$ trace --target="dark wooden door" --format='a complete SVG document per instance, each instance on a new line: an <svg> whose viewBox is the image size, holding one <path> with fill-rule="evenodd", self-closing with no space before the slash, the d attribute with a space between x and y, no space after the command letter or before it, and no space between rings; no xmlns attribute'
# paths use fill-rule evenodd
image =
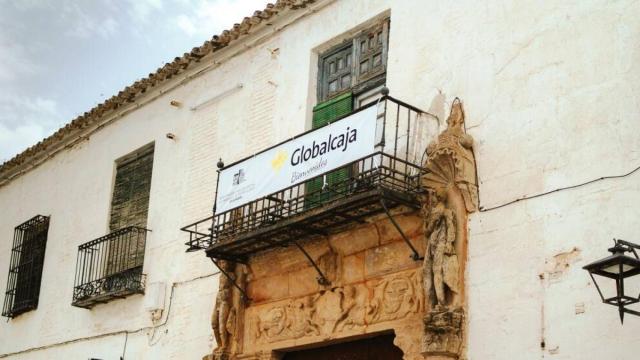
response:
<svg viewBox="0 0 640 360"><path fill-rule="evenodd" d="M402 360L403 354L401 350L393 344L394 335L384 335L377 337L333 345L314 349L311 349L288 353L285 355L283 360L384 360Z"/></svg>

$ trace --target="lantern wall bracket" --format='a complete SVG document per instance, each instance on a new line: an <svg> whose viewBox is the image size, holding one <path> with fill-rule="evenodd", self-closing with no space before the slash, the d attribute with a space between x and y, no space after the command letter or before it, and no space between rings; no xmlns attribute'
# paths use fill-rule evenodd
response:
<svg viewBox="0 0 640 360"><path fill-rule="evenodd" d="M617 239L613 238L614 242L617 245L621 245L626 247L628 252L632 252L637 259L640 259L637 252L636 253L636 249L640 249L640 245L636 244L620 239Z"/></svg>

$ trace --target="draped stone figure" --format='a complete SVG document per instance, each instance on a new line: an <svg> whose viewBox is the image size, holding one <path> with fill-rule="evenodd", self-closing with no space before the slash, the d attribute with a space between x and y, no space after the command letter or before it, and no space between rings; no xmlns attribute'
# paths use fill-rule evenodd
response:
<svg viewBox="0 0 640 360"><path fill-rule="evenodd" d="M212 326L217 345L217 347L214 351L213 358L217 360L221 360L228 359L230 354L237 353L240 349L240 339L241 320L243 316L244 306L244 301L241 294L233 285L232 281L225 276L221 274L219 278L219 289L216 297L216 301L214 311L212 315ZM219 264L221 268L225 272L235 281L238 286L244 287L246 276L246 270L244 266L228 261L221 260Z"/></svg>
<svg viewBox="0 0 640 360"><path fill-rule="evenodd" d="M456 98L453 103L450 115L447 120L447 127L427 149L427 160L424 166L425 173L421 178L422 186L428 191L423 203L423 215L425 219L425 235L427 242L427 251L424 258L423 270L425 295L428 303L439 308L451 305L459 292L460 260L456 249L461 246L461 239L457 238L465 233L462 222L466 220L466 214L477 209L477 183L475 173L475 159L472 151L473 139L464 132L464 113L461 102Z"/></svg>
<svg viewBox="0 0 640 360"><path fill-rule="evenodd" d="M458 280L459 266L455 248L456 232L456 219L453 211L446 206L446 191L441 189L436 192L437 203L428 214L425 227L425 233L428 234L427 254L424 258L423 273L424 288L426 297L430 301L432 306L443 307L448 304L447 297L447 291L458 293Z"/></svg>
<svg viewBox="0 0 640 360"><path fill-rule="evenodd" d="M214 311L212 317L212 326L217 345L217 350L227 350L229 346L229 340L233 332L231 324L236 316L232 314L234 312L232 308L232 285L230 280L225 276L221 275L219 278L219 287L216 299ZM220 265L223 270L229 274L233 273L234 264L227 261L221 260Z"/></svg>
<svg viewBox="0 0 640 360"><path fill-rule="evenodd" d="M425 333L423 348L423 354L454 359L458 359L462 351L464 323L464 299L462 295L464 284L462 277L464 273L461 253L466 247L466 230L467 214L478 209L478 200L475 158L473 152L473 139L464 131L464 113L461 101L456 98L452 105L450 115L447 120L447 127L427 149L427 159L424 165L424 172L420 180L426 195L423 199L423 210L426 245L423 267L423 281L426 300L431 307L424 319Z"/></svg>

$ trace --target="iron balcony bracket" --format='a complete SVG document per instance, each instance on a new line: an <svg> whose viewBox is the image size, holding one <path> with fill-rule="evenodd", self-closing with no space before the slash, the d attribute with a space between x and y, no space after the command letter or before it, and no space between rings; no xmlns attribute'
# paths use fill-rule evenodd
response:
<svg viewBox="0 0 640 360"><path fill-rule="evenodd" d="M236 288L241 292L243 300L246 302L251 300L247 295L245 291L236 283L235 278L231 276L228 272L223 269L214 258L211 257L210 259L219 270L233 285Z"/></svg>
<svg viewBox="0 0 640 360"><path fill-rule="evenodd" d="M305 256L310 263L314 267L318 274L317 280L320 285L327 286L331 284L329 280L324 275L321 270L311 257L306 251L297 241L293 240L292 241Z"/></svg>
<svg viewBox="0 0 640 360"><path fill-rule="evenodd" d="M404 233L389 211L385 204L384 199L381 199L380 202L383 209L389 219L396 229L400 234L404 241L413 253L410 257L415 261L423 260L425 258L420 256L420 255L416 249Z"/></svg>

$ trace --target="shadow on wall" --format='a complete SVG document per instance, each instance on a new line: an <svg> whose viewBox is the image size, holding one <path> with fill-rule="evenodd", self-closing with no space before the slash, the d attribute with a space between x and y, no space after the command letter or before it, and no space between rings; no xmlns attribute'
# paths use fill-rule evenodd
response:
<svg viewBox="0 0 640 360"><path fill-rule="evenodd" d="M435 114L438 118L439 119L444 119L446 118L445 109L445 94L443 94L439 89L438 93L433 99L427 111L432 114ZM439 126L442 124L438 124Z"/></svg>

